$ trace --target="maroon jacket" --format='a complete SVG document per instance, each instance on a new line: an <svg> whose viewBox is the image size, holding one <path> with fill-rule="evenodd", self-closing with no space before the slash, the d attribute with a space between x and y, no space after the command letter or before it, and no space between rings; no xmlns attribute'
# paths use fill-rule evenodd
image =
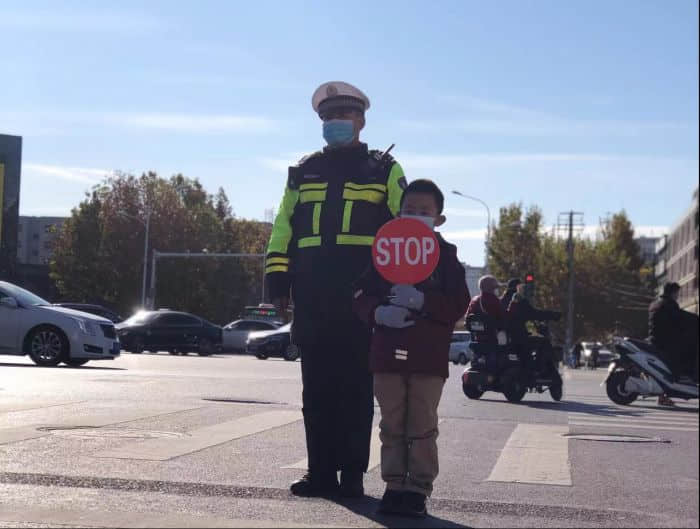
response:
<svg viewBox="0 0 700 529"><path fill-rule="evenodd" d="M371 265L356 284L353 308L359 317L373 330L370 352L370 368L372 372L418 373L448 378L449 348L455 322L464 316L470 300L464 269L457 258L456 247L446 242L440 235L436 233L440 246L440 259L435 271L429 278L415 287L426 295L421 313L416 313L416 325L403 329L396 329L375 325L374 312L379 305L386 304L392 285L381 277ZM397 350L408 353L397 355Z"/></svg>
<svg viewBox="0 0 700 529"><path fill-rule="evenodd" d="M493 324L488 332L480 333L475 337L477 342L495 344L497 343L497 332L505 327L507 314L504 310L498 297L494 293L487 292L479 295L472 299L469 305L466 316L473 314L485 314L490 316Z"/></svg>

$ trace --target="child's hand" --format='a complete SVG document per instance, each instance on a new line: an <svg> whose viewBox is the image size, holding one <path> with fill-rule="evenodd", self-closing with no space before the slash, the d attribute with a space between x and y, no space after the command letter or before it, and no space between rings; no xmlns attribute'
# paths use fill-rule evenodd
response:
<svg viewBox="0 0 700 529"><path fill-rule="evenodd" d="M391 291L390 304L418 311L421 310L424 304L424 294L411 285L401 284L392 286Z"/></svg>
<svg viewBox="0 0 700 529"><path fill-rule="evenodd" d="M394 328L404 328L415 325L415 321L410 319L411 315L410 311L406 308L393 306L378 306L375 311L375 323L382 326Z"/></svg>

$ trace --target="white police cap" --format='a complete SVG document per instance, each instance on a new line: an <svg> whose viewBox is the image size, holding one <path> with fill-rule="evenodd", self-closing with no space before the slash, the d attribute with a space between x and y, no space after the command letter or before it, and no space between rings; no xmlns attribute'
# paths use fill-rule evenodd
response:
<svg viewBox="0 0 700 529"><path fill-rule="evenodd" d="M324 83L317 88L312 97L312 108L323 118L323 112L332 108L345 107L353 107L362 112L366 111L370 106L370 102L367 96L360 90L351 84L339 81L333 81Z"/></svg>

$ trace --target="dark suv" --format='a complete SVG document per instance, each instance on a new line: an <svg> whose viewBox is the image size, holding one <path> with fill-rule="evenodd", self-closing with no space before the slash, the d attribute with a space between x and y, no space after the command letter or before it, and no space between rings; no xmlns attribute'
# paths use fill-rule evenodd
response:
<svg viewBox="0 0 700 529"><path fill-rule="evenodd" d="M155 352L161 350L167 351L171 354L186 354L190 352L196 352L202 356L208 356L220 350L222 343L222 331L221 327L192 314L168 310L140 311L125 321L115 326L123 349L139 355L145 350Z"/></svg>

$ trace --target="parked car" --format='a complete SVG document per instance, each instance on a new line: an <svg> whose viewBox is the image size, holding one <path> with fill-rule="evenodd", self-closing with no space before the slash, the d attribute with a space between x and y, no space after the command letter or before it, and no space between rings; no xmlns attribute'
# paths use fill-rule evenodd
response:
<svg viewBox="0 0 700 529"><path fill-rule="evenodd" d="M153 352L164 350L172 354L186 354L190 352L196 352L202 356L208 356L220 350L222 343L222 331L221 327L192 314L176 311L162 309L155 311L140 311L123 322L116 325L118 335L124 349L136 354L140 354L147 350Z"/></svg>
<svg viewBox="0 0 700 529"><path fill-rule="evenodd" d="M82 366L90 360L114 359L120 355L120 344L113 323L107 319L91 314L53 305L36 295L11 283L0 281L0 354L27 355L39 366L55 366L62 362L71 366Z"/></svg>
<svg viewBox="0 0 700 529"><path fill-rule="evenodd" d="M123 318L115 312L100 305L80 303L69 303L63 302L61 303L55 303L54 306L64 307L92 314L106 318L116 324L122 322Z"/></svg>
<svg viewBox="0 0 700 529"><path fill-rule="evenodd" d="M274 330L280 327L280 324L271 321L267 321L248 319L242 319L230 323L223 327L223 333L222 350L232 352L245 352L247 344L248 337L251 332L262 331L267 331Z"/></svg>
<svg viewBox="0 0 700 529"><path fill-rule="evenodd" d="M247 350L250 354L254 354L258 359L264 360L270 357L281 357L288 361L294 361L301 356L301 351L295 344L291 343L291 322L275 330L254 332L250 333L247 343Z"/></svg>
<svg viewBox="0 0 700 529"><path fill-rule="evenodd" d="M450 345L449 356L449 360L456 364L466 365L472 358L473 354L470 348L471 340L471 333L467 331L455 331L452 336Z"/></svg>

